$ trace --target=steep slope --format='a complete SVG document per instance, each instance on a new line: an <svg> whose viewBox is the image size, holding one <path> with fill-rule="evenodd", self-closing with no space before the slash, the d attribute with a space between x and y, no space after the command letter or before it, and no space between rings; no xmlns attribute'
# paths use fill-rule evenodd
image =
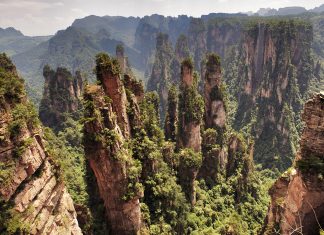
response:
<svg viewBox="0 0 324 235"><path fill-rule="evenodd" d="M25 94L23 81L18 76L15 67L5 54L1 54L0 59L0 76L1 82L0 105L1 109L0 140L0 175L1 185L0 192L1 200L0 209L1 213L0 230L2 232L14 233L45 234L82 234L77 221L73 202L64 185L60 177L60 169L49 155L45 148L45 143L43 139L43 133L33 106L27 99Z"/></svg>
<svg viewBox="0 0 324 235"><path fill-rule="evenodd" d="M267 234L272 234L275 230L281 234L301 233L304 234L320 234L324 224L324 202L323 198L324 192L323 177L324 137L323 139L324 129L324 100L323 95L317 94L306 102L302 116L305 123L305 127L300 142L300 149L295 159L294 167L285 173L282 177L277 180L270 190L271 200L268 213L262 233Z"/></svg>

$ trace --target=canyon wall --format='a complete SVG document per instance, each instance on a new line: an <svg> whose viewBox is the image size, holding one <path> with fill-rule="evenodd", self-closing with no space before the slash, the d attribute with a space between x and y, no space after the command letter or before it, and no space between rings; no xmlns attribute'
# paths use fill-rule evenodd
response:
<svg viewBox="0 0 324 235"><path fill-rule="evenodd" d="M1 217L0 226L0 232L38 234L82 234L77 221L73 202L61 178L60 168L55 161L46 150L46 143L43 138L43 132L33 105L27 99L25 93L23 80L19 78L15 67L5 55L1 53L0 58L0 76L2 87L5 92L0 94L0 111L1 115L0 126L0 178L1 182L0 195L1 199L0 208Z"/></svg>
<svg viewBox="0 0 324 235"><path fill-rule="evenodd" d="M300 142L300 149L295 158L294 166L284 173L275 183L270 190L271 201L264 227L261 233L266 234L273 234L275 231L281 234L301 233L306 235L311 234L320 234L324 224L324 202L323 198L324 194L323 174L324 150L324 99L323 95L317 94L305 103L304 111L302 117L305 123L305 127L302 134Z"/></svg>

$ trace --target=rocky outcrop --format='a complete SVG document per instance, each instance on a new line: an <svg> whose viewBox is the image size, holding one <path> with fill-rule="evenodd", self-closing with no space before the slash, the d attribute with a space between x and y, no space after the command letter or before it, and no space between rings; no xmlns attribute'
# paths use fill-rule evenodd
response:
<svg viewBox="0 0 324 235"><path fill-rule="evenodd" d="M220 57L215 54L210 54L207 59L205 76L204 85L205 111L205 124L206 128L213 128L218 129L223 132L225 131L226 119L226 107L224 99L224 94L223 88L221 84L221 74Z"/></svg>
<svg viewBox="0 0 324 235"><path fill-rule="evenodd" d="M111 59L105 54L98 54L97 57L97 63L96 67L97 77L98 81L101 83L104 90L107 95L111 100L112 108L114 112L118 114L117 117L117 121L122 131L123 135L127 138L130 134L130 126L128 117L126 109L128 103L124 86L122 81L120 75L121 70L117 60Z"/></svg>
<svg viewBox="0 0 324 235"><path fill-rule="evenodd" d="M0 57L0 79L6 81L5 83L1 82L6 92L3 97L0 97L1 102L0 139L0 179L1 183L0 192L1 201L0 206L1 221L0 222L0 232L37 234L82 234L77 221L73 202L60 176L60 169L45 149L45 143L43 139L43 133L33 106L26 98L23 86L23 82L18 76L14 66L6 56L2 54ZM5 87L10 84L11 89Z"/></svg>
<svg viewBox="0 0 324 235"><path fill-rule="evenodd" d="M300 150L296 156L295 163L295 167L284 173L275 183L270 190L271 201L262 234L271 234L275 231L281 234L295 234L299 233L306 234L319 234L324 224L324 199L323 201L324 192L323 175L324 171L323 167L324 157L324 100L319 93L310 100L306 102L302 117L305 123L305 127L300 142Z"/></svg>
<svg viewBox="0 0 324 235"><path fill-rule="evenodd" d="M243 33L239 56L238 79L235 83L238 88L238 108L235 119L235 128L240 129L251 123L252 127L251 133L256 140L255 147L255 160L262 163L267 167L276 167L280 169L286 169L290 165L296 150L298 133L297 132L295 123L298 123L298 114L301 109L301 104L312 75L312 60L310 55L311 51L310 47L312 40L312 28L309 23L292 20L265 21L260 22L252 22L250 26Z"/></svg>
<svg viewBox="0 0 324 235"><path fill-rule="evenodd" d="M81 100L83 85L83 81L80 72L76 72L74 77L67 69L58 67L56 71L52 70L47 64L43 70L43 75L45 79L43 97L41 101L39 115L41 120L44 125L52 128L59 131L62 127L62 123L66 120L66 115L69 115L75 118L79 117L78 111L81 109Z"/></svg>
<svg viewBox="0 0 324 235"><path fill-rule="evenodd" d="M128 103L132 104L136 106L136 98L131 103L127 99L124 86L120 78L120 69L118 63L105 54L99 54L97 57L97 75L101 85L92 85L87 87L85 93L85 116L86 120L84 126L84 140L85 152L96 178L99 189L100 195L103 199L110 231L113 234L136 234L139 230L141 226L141 215L139 199L142 196L141 185L138 181L141 170L135 163L131 152L126 143L131 134L130 123L130 119L126 110Z"/></svg>
<svg viewBox="0 0 324 235"><path fill-rule="evenodd" d="M199 178L204 178L208 186L214 185L216 182L218 177L226 172L225 168L227 161L227 154L225 148L224 148L226 144L224 139L226 128L225 129L226 119L226 113L224 96L221 84L221 74L220 57L215 54L209 54L207 57L207 62L202 67L206 69L203 73L205 77L204 82L204 92L205 116L204 114L205 122L205 126L206 130L203 135L202 151L203 155L203 161L202 166L199 171Z"/></svg>
<svg viewBox="0 0 324 235"><path fill-rule="evenodd" d="M196 179L201 162L201 158L200 154L201 148L201 140L200 127L202 122L204 109L202 97L198 94L197 85L197 76L193 74L193 64L190 58L183 61L181 68L181 83L179 101L177 141L177 148L185 150L180 158L179 175L180 183L186 193L187 198L190 200L191 204L195 204L195 197L194 180ZM188 158L192 160L188 162L197 162L194 164L185 164ZM184 161L184 163L180 162Z"/></svg>

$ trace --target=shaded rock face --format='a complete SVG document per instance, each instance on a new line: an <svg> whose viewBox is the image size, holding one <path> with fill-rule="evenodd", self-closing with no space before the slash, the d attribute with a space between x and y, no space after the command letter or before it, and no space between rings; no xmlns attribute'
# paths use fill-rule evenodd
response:
<svg viewBox="0 0 324 235"><path fill-rule="evenodd" d="M206 26L203 20L198 18L192 18L190 22L188 32L188 38L190 51L192 52L194 61L195 62L195 66L194 66L196 70L200 71L200 62L206 53L207 51L207 39L206 34L207 36L207 31Z"/></svg>
<svg viewBox="0 0 324 235"><path fill-rule="evenodd" d="M171 63L171 82L176 85L177 85L180 83L181 73L181 64L183 60L190 57L190 53L188 40L186 36L184 35L180 35L179 38L178 38L175 46L174 57Z"/></svg>
<svg viewBox="0 0 324 235"><path fill-rule="evenodd" d="M84 125L84 140L85 152L96 178L101 198L103 199L110 231L113 234L136 234L139 230L141 226L141 215L139 198L142 197L142 192L137 188L139 176L135 176L131 170L134 170L135 164L131 153L125 145L131 134L130 123L133 120L127 115L126 108L129 102L131 109L138 107L137 100L134 96L126 96L124 86L120 78L118 63L103 53L97 57L97 75L102 85L99 86L93 85L87 87L85 93L85 115L86 121ZM133 98L132 100L127 100L128 97ZM133 109L132 113L136 114Z"/></svg>
<svg viewBox="0 0 324 235"><path fill-rule="evenodd" d="M227 54L230 49L230 47L238 44L241 37L241 26L240 22L230 23L225 20L223 22L220 18L216 20L212 20L208 25L207 32L207 43L206 41L208 51L211 52L217 53L222 58L226 58Z"/></svg>
<svg viewBox="0 0 324 235"><path fill-rule="evenodd" d="M307 23L301 25L297 22L284 20L273 25L269 22L265 23L256 23L248 29L243 32L242 41L240 45L241 50L239 57L240 64L238 67L239 78L236 84L240 84L238 94L238 108L235 119L235 128L239 129L243 127L248 123L254 122L252 129L252 133L256 139L255 160L263 163L267 167L277 167L280 169L285 169L289 166L295 153L297 131L294 123L298 122L298 116L294 113L299 113L301 106L301 101L308 86L308 82L312 75L312 60L310 54L310 47L312 39L312 27Z"/></svg>
<svg viewBox="0 0 324 235"><path fill-rule="evenodd" d="M165 138L166 140L170 140L174 142L176 141L177 130L176 130L178 119L178 97L177 90L175 86L174 86L172 87L171 87L168 93L168 104L166 117L165 124Z"/></svg>
<svg viewBox="0 0 324 235"><path fill-rule="evenodd" d="M161 33L157 35L156 42L156 48L155 59L152 70L152 73L147 85L147 91L157 91L159 95L160 101L160 113L162 124L165 117L166 111L168 92L168 88L171 81L171 64L173 57L174 59L174 54L173 49L171 43L168 38L168 35Z"/></svg>
<svg viewBox="0 0 324 235"><path fill-rule="evenodd" d="M78 117L77 111L81 109L81 100L83 85L83 81L80 72L76 72L74 77L67 69L58 67L56 71L52 70L48 65L43 68L43 75L45 79L44 90L43 97L41 101L39 115L41 120L44 125L52 128L56 130L62 129L61 128L60 124L66 120L64 115L68 114L74 117Z"/></svg>
<svg viewBox="0 0 324 235"><path fill-rule="evenodd" d="M38 121L36 113L23 92L18 101L9 100L4 107L0 109L1 118L0 123L0 160L1 172L0 177L1 183L0 192L0 196L3 201L0 203L0 207L2 222L0 229L1 234L8 227L15 226L17 232L32 234L82 234L77 221L76 214L72 200L60 177L59 169L45 150L41 127L38 125ZM18 77L13 64L10 61L11 67L10 71L1 65L0 65L7 73L11 75L10 79L16 80L16 83L24 84ZM32 116L26 115L22 110L25 105ZM23 119L18 115L24 115Z"/></svg>
<svg viewBox="0 0 324 235"><path fill-rule="evenodd" d="M220 175L226 176L226 168L228 160L227 157L227 153L224 147L216 143L219 143L219 141L216 129L207 129L202 136L202 149L203 159L201 168L199 170L198 178L203 178L208 186L210 187L216 184Z"/></svg>
<svg viewBox="0 0 324 235"><path fill-rule="evenodd" d="M293 169L285 173L282 177L278 179L270 190L271 201L262 234L270 234L275 230L283 234L301 233L304 234L318 234L324 223L324 184L322 178L323 169L322 164L324 157L323 137L324 131L324 101L318 93L310 100L306 102L303 115L303 119L305 123L305 127L300 142L300 150L296 157L296 163L297 169Z"/></svg>

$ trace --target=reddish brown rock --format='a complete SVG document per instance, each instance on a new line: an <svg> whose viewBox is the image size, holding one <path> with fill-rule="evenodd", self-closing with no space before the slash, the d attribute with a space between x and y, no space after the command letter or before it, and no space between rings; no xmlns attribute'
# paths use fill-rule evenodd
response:
<svg viewBox="0 0 324 235"><path fill-rule="evenodd" d="M90 163L90 165L96 177L101 197L103 199L111 232L114 234L135 234L140 229L141 223L141 217L139 201L141 195L140 191L131 193L128 186L131 182L129 180L129 169L132 165L132 157L128 151L124 146L125 138L121 129L118 124L117 117L113 110L112 104L105 100L105 93L102 86L88 86L85 92L85 100L90 104L86 108L86 118L91 119L84 124L85 146L85 151Z"/></svg>
<svg viewBox="0 0 324 235"><path fill-rule="evenodd" d="M197 85L197 79L193 73L193 65L191 60L187 59L182 62L181 71L181 81L179 101L177 141L177 146L178 150L183 149L179 167L179 175L180 183L188 198L193 206L195 202L195 188L194 183L201 165L201 157L200 153L201 147L201 139L200 128L203 117L203 102L202 97L198 94ZM188 157L193 162L199 162L199 164L187 164Z"/></svg>
<svg viewBox="0 0 324 235"><path fill-rule="evenodd" d="M130 135L130 126L126 110L128 102L127 99L124 86L120 76L120 67L117 60L111 59L108 55L102 54L97 57L97 79L101 82L106 95L111 99L112 107L113 111L117 114L117 120L120 127L123 133L124 137L128 138Z"/></svg>
<svg viewBox="0 0 324 235"><path fill-rule="evenodd" d="M0 96L0 100L6 102L0 110L0 167L1 165L0 178L1 183L0 192L0 198L5 201L1 203L0 208L1 213L8 213L11 215L6 218L5 224L1 224L1 229L6 229L6 226L12 226L17 229L15 233L34 234L82 234L76 218L76 214L71 197L68 193L60 177L59 168L46 151L44 145L42 130L33 107L27 99L24 92L22 92L19 99L13 99L13 96L6 101ZM10 65L10 70L0 64L1 69L4 69L7 74L9 79L15 80L15 87L12 87L18 95L20 84L23 89L23 84L18 76L13 64L2 54L0 57L0 61L7 60ZM23 107L27 108L27 114Z"/></svg>
<svg viewBox="0 0 324 235"><path fill-rule="evenodd" d="M271 200L265 224L261 232L263 234L272 234L276 231L281 234L319 234L320 229L324 226L324 183L323 179L324 145L324 99L318 94L305 104L304 112L302 116L306 126L305 127L300 142L300 150L295 159L296 162L295 167L284 173L282 177L278 179L270 190Z"/></svg>

